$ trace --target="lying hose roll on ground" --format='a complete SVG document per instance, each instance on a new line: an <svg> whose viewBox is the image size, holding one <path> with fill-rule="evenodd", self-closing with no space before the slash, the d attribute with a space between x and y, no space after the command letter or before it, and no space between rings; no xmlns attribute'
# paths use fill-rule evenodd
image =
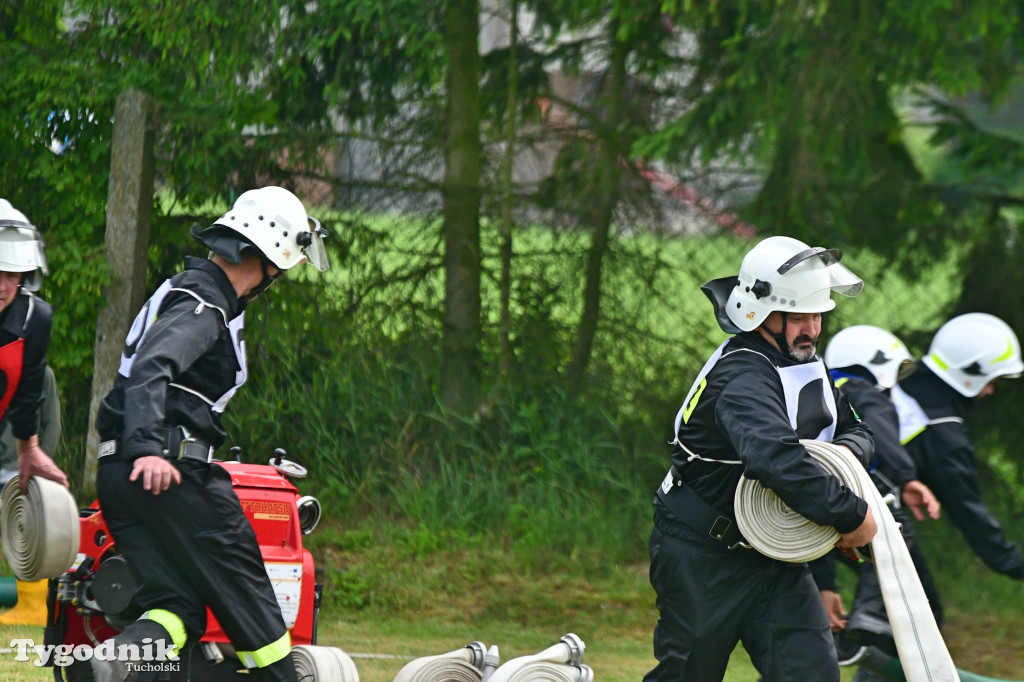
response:
<svg viewBox="0 0 1024 682"><path fill-rule="evenodd" d="M77 504L70 492L61 484L36 476L30 478L24 495L18 488L19 477L15 476L4 487L0 497L0 528L3 554L19 580L32 581L58 577L74 563L79 547L79 525Z"/></svg>
<svg viewBox="0 0 1024 682"><path fill-rule="evenodd" d="M295 666L298 679L303 682L359 682L359 675L353 661L345 652L335 647L308 645L297 645L292 647L291 656Z"/></svg>
<svg viewBox="0 0 1024 682"><path fill-rule="evenodd" d="M869 503L879 530L871 544L873 560L904 672L909 682L952 682L960 679L937 626L912 560L901 535L900 528L865 469L856 458L845 449L826 442L801 440L808 452L824 469L838 478L854 493ZM828 553L840 536L833 528L824 528L802 517L783 503L775 493L753 480L741 478L734 501L738 526L742 534L753 547L767 556L789 562L810 561Z"/></svg>
<svg viewBox="0 0 1024 682"><path fill-rule="evenodd" d="M487 649L484 644L477 640L461 648L445 654L417 658L405 665L394 678L394 682L481 682Z"/></svg>
<svg viewBox="0 0 1024 682"><path fill-rule="evenodd" d="M512 659L499 667L490 678L490 682L593 682L593 670L582 662L585 646L584 642L575 634L569 633L561 637L559 643L532 656L524 656Z"/></svg>

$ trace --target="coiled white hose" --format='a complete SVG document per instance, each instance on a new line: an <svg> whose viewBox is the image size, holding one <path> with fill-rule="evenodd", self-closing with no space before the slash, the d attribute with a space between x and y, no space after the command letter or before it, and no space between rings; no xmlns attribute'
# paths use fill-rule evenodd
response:
<svg viewBox="0 0 1024 682"><path fill-rule="evenodd" d="M873 561L902 666L908 682L952 682L960 679L936 623L898 524L863 466L847 449L822 441L800 440L808 452L823 468L837 477L854 493L869 503L879 530L871 544ZM840 536L835 529L821 527L791 510L775 494L756 481L742 477L734 500L738 526L742 534L753 547L765 555L784 561L803 562L815 559L830 551Z"/></svg>
<svg viewBox="0 0 1024 682"><path fill-rule="evenodd" d="M498 667L488 682L593 682L593 670L582 662L585 646L582 640L572 632L563 636L557 644L535 655L515 658Z"/></svg>
<svg viewBox="0 0 1024 682"><path fill-rule="evenodd" d="M351 658L340 649L333 647L309 645L297 645L292 647L291 654L299 682L359 682L359 676L355 665Z"/></svg>
<svg viewBox="0 0 1024 682"><path fill-rule="evenodd" d="M18 488L19 477L15 476L4 487L0 497L0 527L3 554L18 579L28 581L55 578L64 573L74 563L79 547L79 525L77 504L73 496L63 485L35 475L29 481L24 495Z"/></svg>
<svg viewBox="0 0 1024 682"><path fill-rule="evenodd" d="M394 678L394 682L481 682L486 651L483 642L472 642L464 647L448 653L417 658L405 665Z"/></svg>

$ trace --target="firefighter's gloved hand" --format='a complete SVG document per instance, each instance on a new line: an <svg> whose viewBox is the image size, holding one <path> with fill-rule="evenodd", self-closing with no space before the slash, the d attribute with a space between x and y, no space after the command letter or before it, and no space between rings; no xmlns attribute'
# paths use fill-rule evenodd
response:
<svg viewBox="0 0 1024 682"><path fill-rule="evenodd" d="M181 472L168 460L160 456L152 455L140 457L134 460L134 465L129 480L133 482L142 477L143 489L152 492L155 496L166 490L173 484L181 484Z"/></svg>

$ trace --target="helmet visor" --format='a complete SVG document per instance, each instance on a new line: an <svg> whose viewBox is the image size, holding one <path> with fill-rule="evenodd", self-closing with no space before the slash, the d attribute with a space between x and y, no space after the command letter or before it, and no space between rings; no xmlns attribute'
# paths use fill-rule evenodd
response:
<svg viewBox="0 0 1024 682"><path fill-rule="evenodd" d="M858 296L862 291L864 287L864 282L845 266L837 262L829 266L828 270L831 282L830 286L832 291L851 298Z"/></svg>
<svg viewBox="0 0 1024 682"><path fill-rule="evenodd" d="M309 230L308 234L310 235L308 244L301 244L301 250L308 260L318 271L322 272L326 271L330 268L327 252L322 241L329 236L327 230L323 228L318 220L312 217L308 217Z"/></svg>
<svg viewBox="0 0 1024 682"><path fill-rule="evenodd" d="M783 275L802 263L814 258L819 259L826 267L830 279L829 288L839 294L850 297L855 297L863 290L864 282L841 263L842 253L839 249L827 249L823 247L811 247L796 254L777 268L778 275Z"/></svg>

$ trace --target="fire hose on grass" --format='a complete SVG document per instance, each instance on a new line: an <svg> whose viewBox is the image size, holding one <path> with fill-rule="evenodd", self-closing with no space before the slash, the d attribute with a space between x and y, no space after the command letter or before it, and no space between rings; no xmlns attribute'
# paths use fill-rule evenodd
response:
<svg viewBox="0 0 1024 682"><path fill-rule="evenodd" d="M436 682L442 680L454 682L481 682L488 651L483 642L475 641L459 649L440 655L421 657L407 663L394 678L394 682ZM496 647L492 646L493 658L497 657Z"/></svg>
<svg viewBox="0 0 1024 682"><path fill-rule="evenodd" d="M335 647L307 645L297 645L292 647L291 654L295 666L298 679L302 682L306 680L320 680L334 682L359 682L359 675L353 660L343 651Z"/></svg>
<svg viewBox="0 0 1024 682"><path fill-rule="evenodd" d="M593 670L582 662L585 646L582 640L572 632L562 636L558 643L534 655L515 658L500 666L490 678L489 682L593 682Z"/></svg>
<svg viewBox="0 0 1024 682"><path fill-rule="evenodd" d="M577 635L569 633L562 637L558 643L536 654L512 659L499 666L498 647L492 646L488 649L480 642L474 642L458 650L444 654L415 659L402 668L393 682L593 682L593 670L582 662L585 645Z"/></svg>
<svg viewBox="0 0 1024 682"><path fill-rule="evenodd" d="M854 493L869 503L879 529L871 545L872 561L879 580L886 609L900 658L885 661L875 658L882 673L892 676L893 661L901 676L889 678L914 682L983 682L988 679L957 670L945 645L897 522L863 466L845 449L826 442L801 440L809 454L827 471L836 477ZM782 561L805 562L821 557L832 549L840 534L833 528L820 526L794 512L773 492L751 479L741 478L734 501L738 527L749 543L762 554Z"/></svg>

